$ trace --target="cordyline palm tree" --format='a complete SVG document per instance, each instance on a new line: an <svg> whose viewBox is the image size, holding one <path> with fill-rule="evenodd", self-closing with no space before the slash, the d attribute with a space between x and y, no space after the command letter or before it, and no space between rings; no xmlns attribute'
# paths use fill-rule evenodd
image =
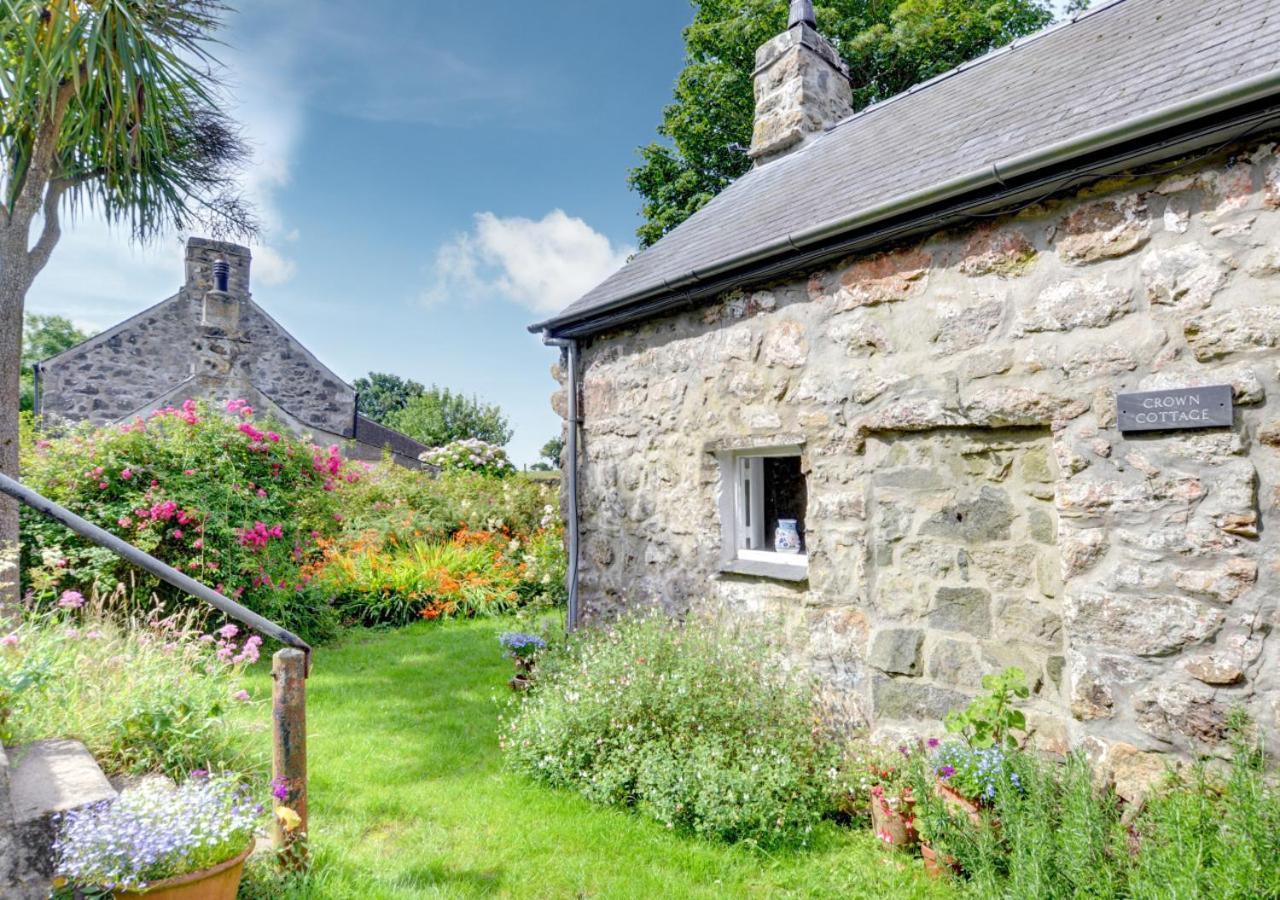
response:
<svg viewBox="0 0 1280 900"><path fill-rule="evenodd" d="M62 213L86 210L129 229L133 238L144 242L165 232L202 226L223 234L252 232L252 218L236 192L234 176L248 154L236 127L218 110L216 66L209 47L227 9L219 0L0 0L0 473L18 475L18 421L21 339L25 296L60 239ZM16 503L0 495L0 616L16 608L18 516Z"/></svg>

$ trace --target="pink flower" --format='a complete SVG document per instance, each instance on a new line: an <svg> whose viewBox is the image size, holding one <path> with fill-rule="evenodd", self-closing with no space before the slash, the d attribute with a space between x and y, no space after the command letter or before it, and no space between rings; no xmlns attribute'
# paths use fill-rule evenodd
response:
<svg viewBox="0 0 1280 900"><path fill-rule="evenodd" d="M172 533L173 538L179 540L183 539L185 533L180 529L174 529Z"/></svg>
<svg viewBox="0 0 1280 900"><path fill-rule="evenodd" d="M221 627L217 633L217 634L225 640L230 640L236 637L239 633L239 629L235 624L229 623Z"/></svg>
<svg viewBox="0 0 1280 900"><path fill-rule="evenodd" d="M18 634L14 632L0 638L0 646L8 648L19 646L20 640Z"/></svg>
<svg viewBox="0 0 1280 900"><path fill-rule="evenodd" d="M76 591L69 590L63 592L58 601L58 606L65 609L79 609L85 604L85 598L81 593Z"/></svg>
<svg viewBox="0 0 1280 900"><path fill-rule="evenodd" d="M239 702L250 702L251 696L247 690L242 689L233 694L232 699Z"/></svg>
<svg viewBox="0 0 1280 900"><path fill-rule="evenodd" d="M101 639L105 636L101 631L95 630L91 630L85 633L84 638L91 640L97 640Z"/></svg>
<svg viewBox="0 0 1280 900"><path fill-rule="evenodd" d="M131 518L127 516L123 516L118 519L117 523L120 527L125 528L131 527L133 523Z"/></svg>
<svg viewBox="0 0 1280 900"><path fill-rule="evenodd" d="M192 545L193 549L203 549L204 544L202 538L199 538L194 541Z"/></svg>
<svg viewBox="0 0 1280 900"><path fill-rule="evenodd" d="M121 471L120 476L122 479L127 481L132 479L133 475L132 471L127 468Z"/></svg>
<svg viewBox="0 0 1280 900"><path fill-rule="evenodd" d="M277 443L281 440L281 436L279 434L272 431L268 431L266 435L267 440L273 443Z"/></svg>
<svg viewBox="0 0 1280 900"><path fill-rule="evenodd" d="M196 470L192 469L187 469L183 471L185 476L193 476L196 474Z"/></svg>
<svg viewBox="0 0 1280 900"><path fill-rule="evenodd" d="M108 482L104 481L98 483L98 488L101 490L106 490L109 486Z"/></svg>
<svg viewBox="0 0 1280 900"><path fill-rule="evenodd" d="M78 629L74 627L70 627L66 629L65 636L70 639L74 640L80 638L80 633Z"/></svg>

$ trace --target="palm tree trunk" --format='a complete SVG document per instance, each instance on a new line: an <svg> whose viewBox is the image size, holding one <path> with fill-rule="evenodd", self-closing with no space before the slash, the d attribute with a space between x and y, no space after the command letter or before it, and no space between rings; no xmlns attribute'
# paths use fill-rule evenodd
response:
<svg viewBox="0 0 1280 900"><path fill-rule="evenodd" d="M9 234L0 243L0 472L15 478L19 475L19 423L20 367L24 302L31 280L27 271L25 247L15 242ZM17 501L0 494L0 626L6 620L16 620L20 607L20 591L18 562L19 514ZM21 247L22 259L14 259L12 250Z"/></svg>

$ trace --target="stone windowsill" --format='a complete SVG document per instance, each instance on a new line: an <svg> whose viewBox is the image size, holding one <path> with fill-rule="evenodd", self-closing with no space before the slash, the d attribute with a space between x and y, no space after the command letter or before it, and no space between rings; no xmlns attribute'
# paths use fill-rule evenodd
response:
<svg viewBox="0 0 1280 900"><path fill-rule="evenodd" d="M795 556L787 557L777 553L778 560L764 559L749 559L737 558L730 560L723 560L720 565L720 573L753 576L796 582L808 581L807 556Z"/></svg>

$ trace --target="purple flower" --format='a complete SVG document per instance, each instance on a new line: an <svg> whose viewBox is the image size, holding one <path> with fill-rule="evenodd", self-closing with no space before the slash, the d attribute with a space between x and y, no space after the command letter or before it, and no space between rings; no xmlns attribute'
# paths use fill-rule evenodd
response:
<svg viewBox="0 0 1280 900"><path fill-rule="evenodd" d="M85 604L85 598L81 593L76 591L69 590L63 592L58 601L58 606L65 609L79 609Z"/></svg>
<svg viewBox="0 0 1280 900"><path fill-rule="evenodd" d="M955 774L956 770L953 765L944 765L938 770L939 776L945 780L950 778Z"/></svg>
<svg viewBox="0 0 1280 900"><path fill-rule="evenodd" d="M937 738L931 738L927 740L927 745L929 749L935 749L939 746L940 742Z"/></svg>
<svg viewBox="0 0 1280 900"><path fill-rule="evenodd" d="M276 799L282 801L287 799L289 792L288 786L284 778L276 778L271 782L272 796Z"/></svg>
<svg viewBox="0 0 1280 900"><path fill-rule="evenodd" d="M909 747L905 745L901 745L898 749L901 754L905 757L910 755L910 751Z"/></svg>

